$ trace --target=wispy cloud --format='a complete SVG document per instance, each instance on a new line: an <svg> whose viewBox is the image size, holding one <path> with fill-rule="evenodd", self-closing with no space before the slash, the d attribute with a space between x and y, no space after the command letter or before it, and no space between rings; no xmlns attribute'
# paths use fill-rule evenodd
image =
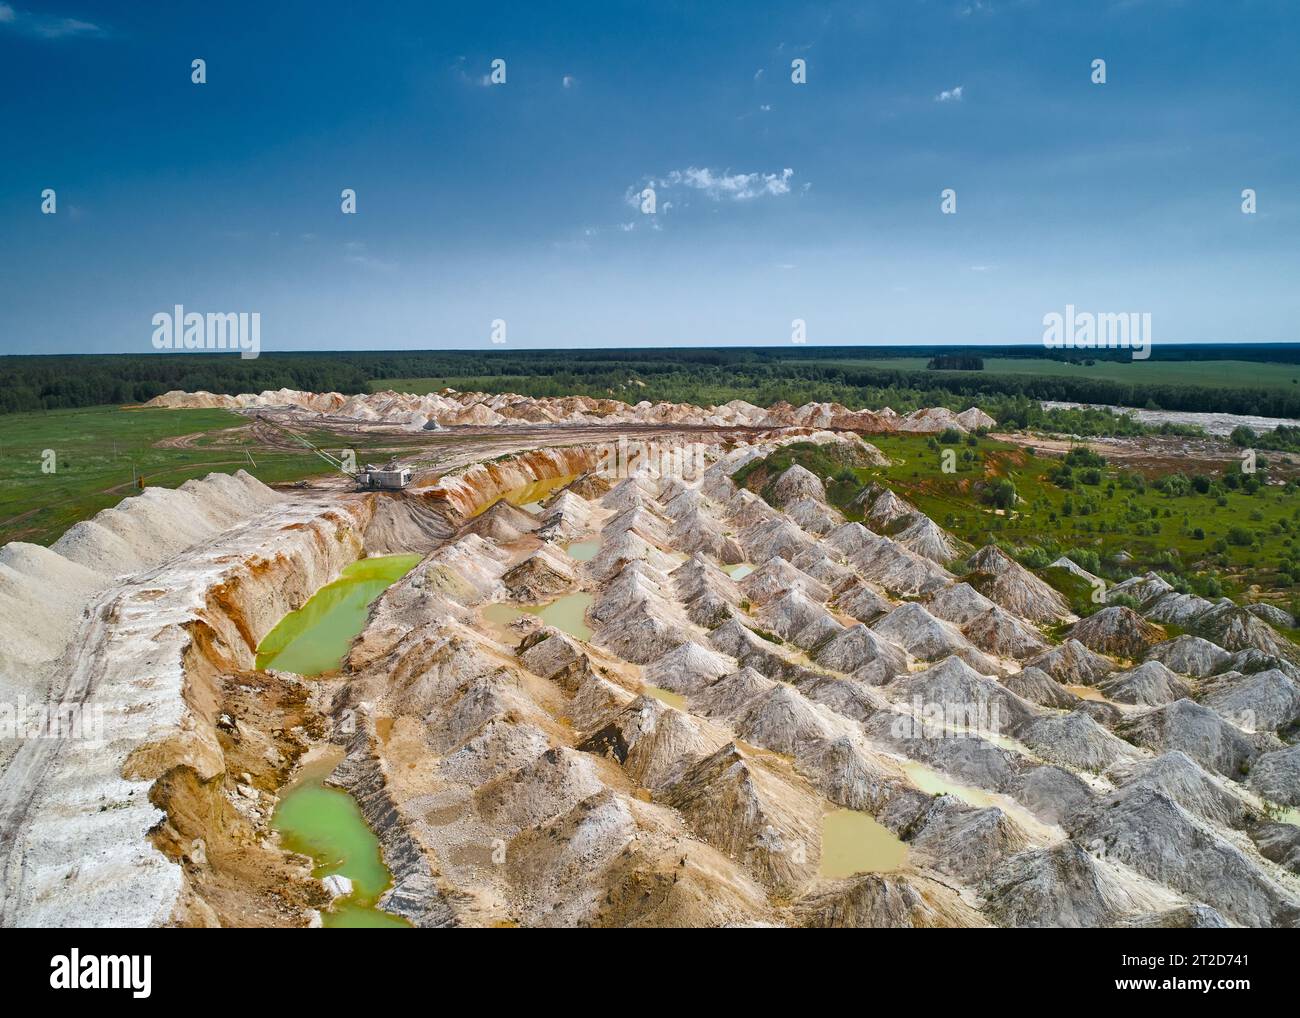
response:
<svg viewBox="0 0 1300 1018"><path fill-rule="evenodd" d="M105 35L104 30L98 25L73 17L38 14L16 9L8 3L0 3L0 27L27 35L45 39L57 39L75 37L91 37Z"/></svg>
<svg viewBox="0 0 1300 1018"><path fill-rule="evenodd" d="M944 103L951 102L958 102L962 101L964 93L964 85L958 85L950 89L943 90L934 97L936 102Z"/></svg>
<svg viewBox="0 0 1300 1018"><path fill-rule="evenodd" d="M562 78L562 87L565 89L570 89L576 86L577 80L574 76L565 74Z"/></svg>
<svg viewBox="0 0 1300 1018"><path fill-rule="evenodd" d="M369 269L384 271L390 271L396 268L396 263L383 260L370 254L365 243L357 241L349 241L344 244L344 260L350 264Z"/></svg>
<svg viewBox="0 0 1300 1018"><path fill-rule="evenodd" d="M679 189L696 191L715 201L748 201L764 197L778 197L790 193L794 171L790 167L777 172L733 173L729 171L715 171L709 168L689 167L681 170L674 170L660 178L650 180L648 184L658 192L669 192ZM638 204L641 188L629 189L629 203Z"/></svg>

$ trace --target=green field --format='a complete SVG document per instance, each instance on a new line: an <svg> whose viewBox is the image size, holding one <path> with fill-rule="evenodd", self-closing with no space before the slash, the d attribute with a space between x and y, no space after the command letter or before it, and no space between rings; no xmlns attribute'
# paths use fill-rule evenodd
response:
<svg viewBox="0 0 1300 1018"><path fill-rule="evenodd" d="M294 453L266 449L245 435L225 430L247 426L247 419L222 410L150 410L99 407L0 415L0 543L16 539L49 545L69 526L133 494L133 469L150 486L172 487L214 471L232 472L243 468L266 483L289 481L320 474L328 468L310 451ZM188 446L171 448L161 442L190 435L200 435ZM47 449L53 452L54 473L43 472Z"/></svg>
<svg viewBox="0 0 1300 1018"><path fill-rule="evenodd" d="M1255 388L1286 389L1293 386L1300 387L1300 365L1228 360L1204 361L1189 360L1097 361L1090 365L1043 358L985 358L983 372L935 371L936 378L963 375L994 375L1037 376L1114 381L1129 384L1187 385L1220 388ZM927 358L896 357L873 359L844 359L836 362L837 366L916 371L926 369ZM814 364L818 362L793 360L789 363Z"/></svg>
<svg viewBox="0 0 1300 1018"><path fill-rule="evenodd" d="M1241 489L1207 493L1166 494L1134 475L1124 475L1109 466L1099 469L1099 484L1079 483L1077 470L1074 490L1062 489L1047 476L1061 461L1035 455L1018 446L985 438L943 446L936 439L910 435L880 435L870 439L892 462L885 468L826 463L826 450L804 445L783 449L777 470L793 458L821 476L834 478L827 494L842 507L869 481L880 479L961 540L978 547L994 540L1016 550L1025 563L1038 568L1066 553L1084 566L1116 580L1152 569L1185 579L1189 588L1208 596L1241 595L1254 586L1288 606L1299 594L1300 506L1293 486L1263 485L1250 495ZM1014 484L1017 498L1013 509L1000 512L989 499L1002 477ZM940 466L943 448L952 448L957 455L957 472L945 475ZM1114 562L1119 551L1132 557L1129 563Z"/></svg>

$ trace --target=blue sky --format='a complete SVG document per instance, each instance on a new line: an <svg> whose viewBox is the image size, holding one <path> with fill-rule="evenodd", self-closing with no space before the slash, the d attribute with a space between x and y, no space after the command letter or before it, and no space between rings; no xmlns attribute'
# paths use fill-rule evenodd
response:
<svg viewBox="0 0 1300 1018"><path fill-rule="evenodd" d="M506 320L508 347L789 343L791 319L805 319L810 343L1039 343L1043 314L1064 309L1152 312L1156 342L1300 341L1300 7L1285 0L1239 2L952 0L802 4L599 3L167 4L2 0L0 21L0 353L150 351L151 315L181 302L190 311L261 311L263 349L488 348L491 320ZM646 216L628 198L652 184L659 211ZM496 57L506 60L506 84L483 83ZM342 188L357 190L358 215L340 213ZM1242 215L1240 192L1257 189L1259 213ZM957 190L957 215L940 214L942 189ZM56 189L58 214L41 215L42 189ZM207 60L207 84L190 83L192 59ZM1105 58L1108 83L1092 84L1090 63ZM806 60L807 84L791 83L793 59Z"/></svg>

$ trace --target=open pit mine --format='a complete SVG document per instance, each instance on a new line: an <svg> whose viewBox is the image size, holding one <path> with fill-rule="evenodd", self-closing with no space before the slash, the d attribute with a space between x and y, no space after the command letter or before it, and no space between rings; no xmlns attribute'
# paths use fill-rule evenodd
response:
<svg viewBox="0 0 1300 1018"><path fill-rule="evenodd" d="M0 549L0 700L57 705L87 728L77 737L7 737L0 758L0 922L8 926L288 926L1295 927L1300 921L1300 749L1278 738L1300 720L1300 651L1260 608L1180 594L1153 573L1116 585L1126 602L1077 619L1062 594L994 546L968 548L882 484L863 488L851 522L827 500L826 479L793 465L756 493L733 480L738 470L794 441L842 445L865 463L885 460L864 434L989 426L981 411L853 411L831 404L710 407L452 393L424 396L269 393L253 396L170 393L155 406L227 408L325 428L466 433L466 445L400 492L356 492L341 480L273 490L242 471L142 493L75 525L49 548L13 542ZM608 454L631 429L650 445L637 464ZM510 433L510 445L474 444L475 429ZM685 442L699 447L685 460L661 454Z"/></svg>

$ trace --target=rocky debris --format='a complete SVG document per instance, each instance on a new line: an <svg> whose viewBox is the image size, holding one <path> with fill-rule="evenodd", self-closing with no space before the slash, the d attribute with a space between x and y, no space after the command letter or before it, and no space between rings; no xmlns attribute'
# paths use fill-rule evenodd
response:
<svg viewBox="0 0 1300 1018"><path fill-rule="evenodd" d="M1188 634L1182 634L1173 639L1153 646L1147 654L1147 659L1161 662L1174 672L1196 678L1202 678L1224 669L1231 660L1231 655L1224 649L1202 638Z"/></svg>
<svg viewBox="0 0 1300 1018"><path fill-rule="evenodd" d="M1295 628L1296 620L1294 616L1275 605L1263 602L1245 604L1240 607L1276 628L1287 629Z"/></svg>
<svg viewBox="0 0 1300 1018"><path fill-rule="evenodd" d="M1204 767L1235 780L1241 780L1259 751L1254 741L1211 709L1187 698L1128 718L1117 727L1118 734L1130 742L1159 754L1178 749Z"/></svg>
<svg viewBox="0 0 1300 1018"><path fill-rule="evenodd" d="M537 519L540 527L538 535L546 540L563 542L576 540L591 530L593 521L593 513L588 500L574 493L571 486L560 492Z"/></svg>
<svg viewBox="0 0 1300 1018"><path fill-rule="evenodd" d="M640 696L617 713L598 729L587 735L577 749L616 760L637 785L659 791L676 781L696 762L720 749L728 739L714 727L664 704L654 697Z"/></svg>
<svg viewBox="0 0 1300 1018"><path fill-rule="evenodd" d="M663 792L662 800L680 811L693 833L726 855L737 860L763 884L787 891L802 886L815 876L820 850L820 812L813 797L790 775L780 775L732 741L687 770L681 779Z"/></svg>
<svg viewBox="0 0 1300 1018"><path fill-rule="evenodd" d="M1037 629L998 606L994 606L984 613L971 620L962 627L963 634L980 649L996 656L1023 659L1040 655L1049 649L1049 645Z"/></svg>
<svg viewBox="0 0 1300 1018"><path fill-rule="evenodd" d="M817 535L823 535L844 522L843 517L835 510L813 498L805 498L787 505L784 510L787 516L806 532ZM810 549L802 558L815 553L815 549Z"/></svg>
<svg viewBox="0 0 1300 1018"><path fill-rule="evenodd" d="M1015 729L1041 714L1040 710L999 683L981 674L958 656L951 656L922 671L901 676L885 687L886 693L897 702L941 706L945 715L973 715L967 720L956 720L956 724L974 729L981 734L1001 734Z"/></svg>
<svg viewBox="0 0 1300 1018"><path fill-rule="evenodd" d="M1077 709L1069 714L1033 718L1014 730L1015 737L1045 760L1079 770L1099 773L1119 761L1137 755L1132 747L1103 728L1087 714Z"/></svg>
<svg viewBox="0 0 1300 1018"><path fill-rule="evenodd" d="M1170 588L1170 590L1145 603L1142 609L1143 615L1159 623L1167 623L1186 627L1190 626L1202 615L1213 607L1213 603L1196 595L1182 593Z"/></svg>
<svg viewBox="0 0 1300 1018"><path fill-rule="evenodd" d="M1074 709L1080 703L1080 698L1066 689L1049 675L1038 667L1028 666L1002 679L1004 685L1019 696L1028 701L1045 707L1068 710Z"/></svg>
<svg viewBox="0 0 1300 1018"><path fill-rule="evenodd" d="M1206 905L1197 903L1161 912L1147 913L1125 919L1116 925L1128 928L1167 928L1212 929L1229 928L1229 924L1218 911Z"/></svg>
<svg viewBox="0 0 1300 1018"><path fill-rule="evenodd" d="M472 534L499 544L510 544L538 529L539 525L538 517L501 498L482 512L468 520L461 528L461 534Z"/></svg>
<svg viewBox="0 0 1300 1018"><path fill-rule="evenodd" d="M1069 617L1069 608L1063 596L1057 591L1011 558L995 545L987 545L969 558L966 582L993 601L1022 618L1038 623L1056 622Z"/></svg>
<svg viewBox="0 0 1300 1018"><path fill-rule="evenodd" d="M744 551L738 541L725 535L712 516L697 510L679 518L667 533L665 542L678 550L689 553L706 553L724 564L735 564L745 561Z"/></svg>
<svg viewBox="0 0 1300 1018"><path fill-rule="evenodd" d="M1151 647L1165 639L1164 631L1147 622L1139 615L1125 606L1110 606L1077 622L1070 630L1070 637L1094 651L1132 660L1141 660Z"/></svg>
<svg viewBox="0 0 1300 1018"><path fill-rule="evenodd" d="M1028 836L1006 813L995 807L973 809L949 794L934 798L899 835L911 845L919 858L924 859L941 872L972 882L979 882L1006 856L1022 851L1029 846Z"/></svg>
<svg viewBox="0 0 1300 1018"><path fill-rule="evenodd" d="M1195 618L1192 627L1197 633L1229 651L1238 651L1252 648L1292 662L1300 661L1300 651L1263 620L1244 607L1237 606L1225 598Z"/></svg>
<svg viewBox="0 0 1300 1018"><path fill-rule="evenodd" d="M721 678L692 698L692 706L697 712L709 717L719 717L728 718L737 716L749 705L779 685L777 681L769 678L753 668L745 666Z"/></svg>
<svg viewBox="0 0 1300 1018"><path fill-rule="evenodd" d="M898 496L891 490L885 488L864 508L864 523L871 529L879 533L889 528L891 524L898 520L910 521L912 517L921 515L915 506Z"/></svg>
<svg viewBox="0 0 1300 1018"><path fill-rule="evenodd" d="M1140 605L1150 603L1175 589L1155 572L1150 571L1143 575L1131 577L1110 587L1109 596L1122 595L1131 598Z"/></svg>
<svg viewBox="0 0 1300 1018"><path fill-rule="evenodd" d="M1000 926L1019 928L1084 928L1113 926L1124 917L1155 907L1156 901L1133 881L1123 879L1109 866L1094 859L1072 840L1044 849L1034 849L1011 856L992 869L980 888L990 914Z"/></svg>
<svg viewBox="0 0 1300 1018"><path fill-rule="evenodd" d="M843 808L874 813L881 809L895 791L906 784L904 772L894 761L870 749L858 737L843 735L831 740L800 743L795 768L804 776L830 801Z"/></svg>
<svg viewBox="0 0 1300 1018"><path fill-rule="evenodd" d="M801 743L829 740L852 732L851 724L827 709L810 701L796 690L784 684L777 684L732 717L734 728L741 737L754 744L777 753L797 755Z"/></svg>
<svg viewBox="0 0 1300 1018"><path fill-rule="evenodd" d="M821 603L811 599L801 590L796 588L762 606L757 615L757 620L764 628L805 649L810 649L828 641L845 632L844 627L834 620Z"/></svg>
<svg viewBox="0 0 1300 1018"><path fill-rule="evenodd" d="M955 889L935 879L914 874L888 874L866 873L819 887L810 895L794 904L795 922L810 928L976 928L988 926L987 920L963 901Z"/></svg>
<svg viewBox="0 0 1300 1018"><path fill-rule="evenodd" d="M762 888L715 849L682 837L679 818L665 807L644 803L607 789L580 802L569 811L524 832L510 842L505 853L508 878L519 897L519 920L523 925L556 927L717 926L744 919L765 918L769 914Z"/></svg>
<svg viewBox="0 0 1300 1018"><path fill-rule="evenodd" d="M787 518L783 517L763 522L758 522L744 528L738 535L738 540L747 553L747 560L755 562L764 562L775 556L787 559L793 559L802 553L815 548L815 540Z"/></svg>
<svg viewBox="0 0 1300 1018"><path fill-rule="evenodd" d="M811 499L819 503L826 504L827 498L822 481L814 474L798 463L792 465L771 482L770 493L772 504L779 508L785 508L791 504L806 499Z"/></svg>
<svg viewBox="0 0 1300 1018"><path fill-rule="evenodd" d="M1050 824L1063 824L1069 818L1088 808L1096 797L1090 786L1072 772L1053 765L1023 766L1014 776L1004 791L1037 817Z"/></svg>
<svg viewBox="0 0 1300 1018"><path fill-rule="evenodd" d="M909 550L943 566L961 556L962 548L955 539L925 515L917 513L907 521L906 526L891 533L892 539Z"/></svg>
<svg viewBox="0 0 1300 1018"><path fill-rule="evenodd" d="M774 557L740 580L739 587L746 600L756 605L761 605L794 591L801 591L811 599L820 602L825 602L831 593L824 584L798 569L784 558Z"/></svg>
<svg viewBox="0 0 1300 1018"><path fill-rule="evenodd" d="M353 891L353 883L351 879L341 874L332 874L321 878L321 883L332 900L349 896Z"/></svg>
<svg viewBox="0 0 1300 1018"><path fill-rule="evenodd" d="M895 605L879 592L860 580L855 580L836 592L829 604L835 610L850 616L867 625L894 609Z"/></svg>
<svg viewBox="0 0 1300 1018"><path fill-rule="evenodd" d="M704 646L693 640L688 640L672 650L646 664L642 671L643 680L652 685L688 696L698 693L724 676L737 670L737 662L726 655Z"/></svg>
<svg viewBox="0 0 1300 1018"><path fill-rule="evenodd" d="M543 546L505 573L501 579L512 599L531 603L540 602L554 597L574 586L577 581L577 576L568 556L560 550L548 545Z"/></svg>
<svg viewBox="0 0 1300 1018"><path fill-rule="evenodd" d="M959 582L940 590L927 603L927 607L931 614L961 627L996 607L995 603L977 591L967 583Z"/></svg>
<svg viewBox="0 0 1300 1018"><path fill-rule="evenodd" d="M1076 640L1068 639L1059 646L1045 654L1029 661L1027 665L1041 669L1062 685L1094 685L1104 676L1117 668L1114 663L1092 651Z"/></svg>
<svg viewBox="0 0 1300 1018"><path fill-rule="evenodd" d="M920 603L905 603L874 623L871 627L879 636L902 647L918 659L932 661L955 655L980 672L987 674L1000 674L1003 670L1000 665L969 641L957 627L934 617Z"/></svg>
<svg viewBox="0 0 1300 1018"><path fill-rule="evenodd" d="M1300 807L1300 744L1264 753L1256 759L1250 769L1248 780L1249 787L1266 800L1287 807Z"/></svg>
<svg viewBox="0 0 1300 1018"><path fill-rule="evenodd" d="M1252 813L1243 799L1205 771L1190 757L1180 751L1170 751L1150 760L1123 760L1106 772L1106 777L1117 786L1117 791L1100 802L1104 809L1119 798L1132 795L1139 789L1153 788L1168 796L1186 811L1206 821L1232 828L1243 828Z"/></svg>
<svg viewBox="0 0 1300 1018"><path fill-rule="evenodd" d="M1237 672L1226 672L1202 681L1197 700L1247 732L1267 732L1288 728L1300 720L1300 686L1281 670L1271 669L1247 675Z"/></svg>
<svg viewBox="0 0 1300 1018"><path fill-rule="evenodd" d="M1128 866L1147 877L1181 891L1212 906L1228 918L1250 926L1291 926L1300 920L1300 905L1238 847L1226 840L1156 787L1137 787L1127 794L1122 790L1108 802L1083 815L1071 826L1072 837L1110 859Z"/></svg>
<svg viewBox="0 0 1300 1018"><path fill-rule="evenodd" d="M595 763L585 753L561 746L548 749L520 767L481 783L473 792L474 806L486 825L500 837L510 838L560 813L565 812L587 797L597 794L604 788Z"/></svg>
<svg viewBox="0 0 1300 1018"><path fill-rule="evenodd" d="M1157 660L1149 660L1130 670L1114 673L1098 684L1098 688L1107 698L1122 703L1149 706L1158 706L1192 696L1192 689L1186 682Z"/></svg>
<svg viewBox="0 0 1300 1018"><path fill-rule="evenodd" d="M907 656L905 651L864 625L860 624L844 629L820 646L813 655L816 662L824 667L851 674L857 679L876 685L882 684L907 671Z"/></svg>
<svg viewBox="0 0 1300 1018"><path fill-rule="evenodd" d="M1099 588L1104 590L1106 586L1105 582L1094 574L1084 569L1067 556L1061 556L1045 568L1052 569L1062 569L1083 580L1095 589Z"/></svg>
<svg viewBox="0 0 1300 1018"><path fill-rule="evenodd" d="M628 530L614 538L602 539L600 548L596 555L585 564L585 572L594 579L602 582L607 581L631 562L643 562L658 571L665 573L675 568L678 562L634 531Z"/></svg>
<svg viewBox="0 0 1300 1018"><path fill-rule="evenodd" d="M767 504L761 497L746 489L740 489L726 503L727 520L734 527L742 529L761 523L778 521L782 518L780 513Z"/></svg>
<svg viewBox="0 0 1300 1018"><path fill-rule="evenodd" d="M836 558L832 558L819 546L797 556L791 563L796 568L824 584L835 593L861 583L851 567Z"/></svg>
<svg viewBox="0 0 1300 1018"><path fill-rule="evenodd" d="M1262 856L1294 874L1300 874L1300 827L1290 823L1263 822L1253 826L1247 831Z"/></svg>

